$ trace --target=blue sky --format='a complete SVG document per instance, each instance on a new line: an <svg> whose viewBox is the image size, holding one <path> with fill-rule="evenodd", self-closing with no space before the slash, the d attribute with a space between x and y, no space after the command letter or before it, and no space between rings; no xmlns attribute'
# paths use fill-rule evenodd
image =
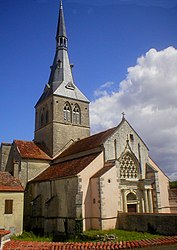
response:
<svg viewBox="0 0 177 250"><path fill-rule="evenodd" d="M177 115L177 95L175 91L177 83L177 62L176 58L177 38L177 0L63 0L65 20L67 30L70 62L75 64L73 72L76 85L91 100L91 119L92 131L96 132L118 124L121 119L121 112L125 111L127 119L148 145L153 158L172 179L177 179L176 167L177 135L176 121ZM1 103L0 112L1 116L0 131L0 142L11 142L15 139L32 140L34 128L34 107L48 80L49 74L55 51L55 38L58 14L59 0L0 0L0 75L1 89L0 93ZM160 76L154 75L154 71L163 72Z"/></svg>

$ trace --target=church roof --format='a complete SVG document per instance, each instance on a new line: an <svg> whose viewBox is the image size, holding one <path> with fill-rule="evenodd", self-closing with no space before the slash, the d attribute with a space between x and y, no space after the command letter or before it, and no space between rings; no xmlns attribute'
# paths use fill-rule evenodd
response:
<svg viewBox="0 0 177 250"><path fill-rule="evenodd" d="M90 178L98 178L102 176L103 175L113 167L115 166L115 162L107 162L103 165L105 166L101 169Z"/></svg>
<svg viewBox="0 0 177 250"><path fill-rule="evenodd" d="M72 160L66 161L61 163L57 163L52 165L39 175L33 180L31 182L45 181L54 180L60 178L68 177L77 175L79 173L93 161L99 154L100 153L95 153L90 155L82 157Z"/></svg>
<svg viewBox="0 0 177 250"><path fill-rule="evenodd" d="M76 142L75 142L68 148L62 153L59 156L59 158L61 158L72 155L82 152L90 150L98 147L102 145L108 137L114 133L117 128L118 127L115 127L107 130L93 135L85 138Z"/></svg>
<svg viewBox="0 0 177 250"><path fill-rule="evenodd" d="M40 145L35 143L36 142L31 141L15 140L14 141L14 142L22 158L35 159L47 160L51 160L51 158L42 150Z"/></svg>
<svg viewBox="0 0 177 250"><path fill-rule="evenodd" d="M0 192L4 191L8 192L7 191L19 192L23 192L24 190L19 180L14 177L8 172L4 172L0 171Z"/></svg>

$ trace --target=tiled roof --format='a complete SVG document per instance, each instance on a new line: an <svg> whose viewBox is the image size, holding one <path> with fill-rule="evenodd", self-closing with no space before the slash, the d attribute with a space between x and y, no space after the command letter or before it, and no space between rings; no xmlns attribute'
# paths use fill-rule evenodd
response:
<svg viewBox="0 0 177 250"><path fill-rule="evenodd" d="M91 177L93 178L99 178L100 177L108 171L114 166L115 166L115 162L108 162L106 163L105 163L104 167L101 169L96 173Z"/></svg>
<svg viewBox="0 0 177 250"><path fill-rule="evenodd" d="M0 229L0 237L2 237L6 235L12 233L8 230Z"/></svg>
<svg viewBox="0 0 177 250"><path fill-rule="evenodd" d="M51 160L51 159L40 147L40 146L35 143L36 142L30 141L14 140L14 142L18 149L22 158L36 159L47 160Z"/></svg>
<svg viewBox="0 0 177 250"><path fill-rule="evenodd" d="M8 172L4 172L0 171L0 192L9 191L19 192L23 192L24 190L19 180L14 177Z"/></svg>
<svg viewBox="0 0 177 250"><path fill-rule="evenodd" d="M146 248L152 246L153 246L155 250L155 246L160 246L158 247L165 245L165 249L168 249L168 245L174 244L174 247L176 246L177 242L177 236L171 236L167 237L162 237L154 239L147 239L141 240L127 241L113 242L109 241L105 242L33 242L17 241L13 241L13 240L8 242L4 244L3 250L26 250L30 249L37 250L55 250L78 250L83 249L87 250L96 249L100 250L103 249L107 250L114 249L125 249Z"/></svg>
<svg viewBox="0 0 177 250"><path fill-rule="evenodd" d="M52 165L39 175L33 180L32 181L32 182L39 181L45 181L52 180L64 177L75 176L91 163L99 154L100 153L97 153L93 154L79 158L72 160L66 161L61 163L57 163Z"/></svg>
<svg viewBox="0 0 177 250"><path fill-rule="evenodd" d="M71 146L58 156L61 158L75 154L86 151L96 148L102 145L109 136L112 135L117 128L118 127L113 127L115 128L112 128L94 135L88 137L73 143Z"/></svg>

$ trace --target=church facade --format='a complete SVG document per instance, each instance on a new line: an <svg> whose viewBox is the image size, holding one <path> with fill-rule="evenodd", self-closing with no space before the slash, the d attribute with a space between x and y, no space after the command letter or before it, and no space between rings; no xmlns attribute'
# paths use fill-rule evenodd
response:
<svg viewBox="0 0 177 250"><path fill-rule="evenodd" d="M7 171L20 180L25 190L24 225L25 230L37 230L47 234L58 232L74 233L80 226L83 230L94 229L108 229L117 227L118 212L149 213L169 213L169 179L160 169L149 156L149 151L147 146L123 115L121 122L115 127L94 135L90 135L89 110L89 101L78 88L74 82L72 74L72 66L69 61L68 52L68 40L66 32L62 2L61 0L60 6L56 38L56 50L48 83L45 88L35 107L35 127L34 140L30 142L15 140L12 144L2 143L0 162L2 171Z"/></svg>

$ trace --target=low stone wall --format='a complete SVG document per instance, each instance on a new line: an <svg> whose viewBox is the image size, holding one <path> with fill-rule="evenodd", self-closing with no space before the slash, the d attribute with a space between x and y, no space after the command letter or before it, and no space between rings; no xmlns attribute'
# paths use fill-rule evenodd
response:
<svg viewBox="0 0 177 250"><path fill-rule="evenodd" d="M119 213L118 216L118 220L117 227L120 229L128 230L133 231L137 231L154 233L164 235L177 235L177 214L166 214L162 213L156 214L146 213L148 214L134 213Z"/></svg>

